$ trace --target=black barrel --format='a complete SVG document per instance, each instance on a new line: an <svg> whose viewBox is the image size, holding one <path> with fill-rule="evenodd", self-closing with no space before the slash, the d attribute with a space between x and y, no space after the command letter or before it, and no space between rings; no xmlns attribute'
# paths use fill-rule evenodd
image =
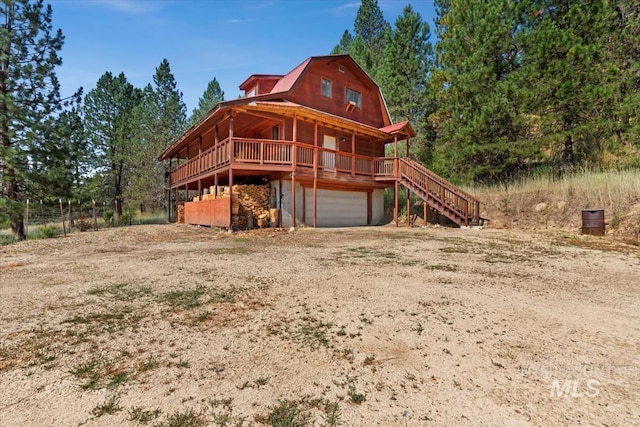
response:
<svg viewBox="0 0 640 427"><path fill-rule="evenodd" d="M582 210L582 234L585 234L601 236L605 234L605 218L603 209L594 209L590 210Z"/></svg>

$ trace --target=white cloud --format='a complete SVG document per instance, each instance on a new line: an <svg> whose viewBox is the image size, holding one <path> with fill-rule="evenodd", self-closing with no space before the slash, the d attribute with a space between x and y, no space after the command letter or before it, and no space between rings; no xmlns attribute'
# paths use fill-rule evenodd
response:
<svg viewBox="0 0 640 427"><path fill-rule="evenodd" d="M132 15L144 15L163 9L163 2L159 1L124 0L96 0L92 2L86 2L89 4L93 3L110 9L116 11Z"/></svg>

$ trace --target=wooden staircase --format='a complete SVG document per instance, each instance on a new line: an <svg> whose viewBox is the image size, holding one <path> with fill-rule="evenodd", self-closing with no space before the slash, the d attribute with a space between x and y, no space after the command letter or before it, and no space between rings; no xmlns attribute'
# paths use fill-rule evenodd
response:
<svg viewBox="0 0 640 427"><path fill-rule="evenodd" d="M395 158L377 159L375 176L379 180L387 180L392 179L407 188L419 197L431 208L460 226L473 226L482 225L484 221L480 216L480 201L471 195L428 169L421 164L411 159Z"/></svg>

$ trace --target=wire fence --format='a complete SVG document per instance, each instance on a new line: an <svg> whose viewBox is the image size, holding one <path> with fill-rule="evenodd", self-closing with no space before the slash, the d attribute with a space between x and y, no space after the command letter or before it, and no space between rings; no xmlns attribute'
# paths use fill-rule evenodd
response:
<svg viewBox="0 0 640 427"><path fill-rule="evenodd" d="M57 199L57 201L27 200L24 206L24 230L27 238L54 237L58 235L64 235L76 231L95 231L105 227L132 225L143 222L138 217L141 211L131 206L118 206L118 202L112 203L94 201L68 200Z"/></svg>

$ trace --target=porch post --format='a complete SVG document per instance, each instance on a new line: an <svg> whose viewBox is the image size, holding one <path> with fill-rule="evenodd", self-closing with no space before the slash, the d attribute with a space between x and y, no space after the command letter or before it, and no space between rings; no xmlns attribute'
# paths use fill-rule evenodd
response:
<svg viewBox="0 0 640 427"><path fill-rule="evenodd" d="M319 155L318 146L318 124L316 119L314 122L314 151L313 168L314 172L313 179L313 227L317 229L317 187L318 165L318 153Z"/></svg>
<svg viewBox="0 0 640 427"><path fill-rule="evenodd" d="M351 147L352 156L351 161L351 177L355 177L356 160L355 155L355 131L352 130Z"/></svg>
<svg viewBox="0 0 640 427"><path fill-rule="evenodd" d="M372 214L373 194L373 190L369 190L368 192L367 190L367 225L372 225Z"/></svg>
<svg viewBox="0 0 640 427"><path fill-rule="evenodd" d="M395 136L394 137L394 157L397 158L398 156L398 139L397 135Z"/></svg>
<svg viewBox="0 0 640 427"><path fill-rule="evenodd" d="M292 141L292 170L295 172L297 165L296 166L297 160L297 148L296 144L297 138L297 114L294 113L293 120Z"/></svg>
<svg viewBox="0 0 640 427"><path fill-rule="evenodd" d="M232 164L234 160L235 154L235 146L233 141L234 121L234 113L232 110L231 115L229 121L229 160L230 164Z"/></svg>
<svg viewBox="0 0 640 427"><path fill-rule="evenodd" d="M218 199L217 198L218 194L218 175L216 172L214 175L214 198Z"/></svg>

